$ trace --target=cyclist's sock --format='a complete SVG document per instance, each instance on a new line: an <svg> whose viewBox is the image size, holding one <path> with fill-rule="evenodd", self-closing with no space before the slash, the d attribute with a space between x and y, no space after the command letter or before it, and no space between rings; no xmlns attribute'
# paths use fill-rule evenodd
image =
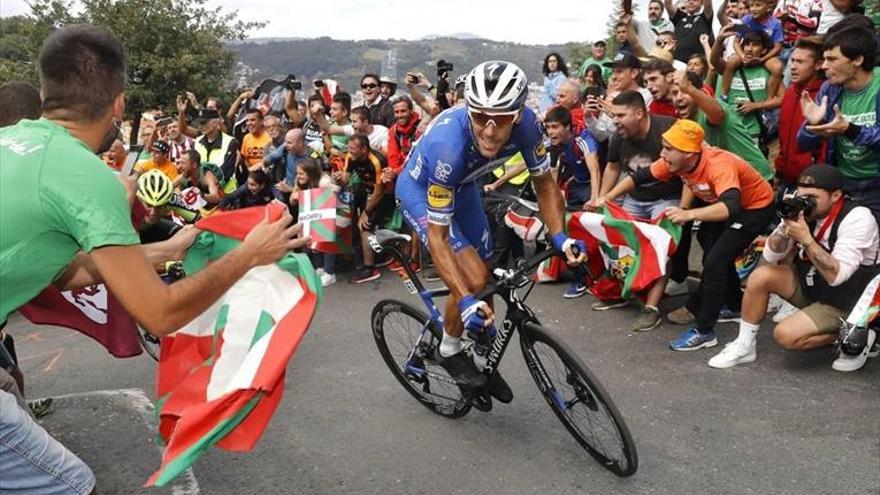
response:
<svg viewBox="0 0 880 495"><path fill-rule="evenodd" d="M462 348L461 339L458 337L452 337L444 332L439 349L440 356L446 358L461 352Z"/></svg>

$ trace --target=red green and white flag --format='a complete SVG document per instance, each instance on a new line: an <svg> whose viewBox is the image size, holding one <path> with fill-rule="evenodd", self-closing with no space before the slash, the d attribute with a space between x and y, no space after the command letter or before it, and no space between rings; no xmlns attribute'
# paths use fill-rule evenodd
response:
<svg viewBox="0 0 880 495"><path fill-rule="evenodd" d="M289 253L277 263L251 269L214 304L194 320L162 340L157 382L159 432L166 445L161 466L147 481L147 486L164 486L195 463L201 454L214 445L229 451L248 451L254 447L281 400L287 365L308 328L321 296L321 284L306 255ZM239 245L251 229L263 219L268 207L272 221L279 218L286 207L280 204L218 213L196 224L203 231L188 252L184 264L185 272L191 276Z"/></svg>
<svg viewBox="0 0 880 495"><path fill-rule="evenodd" d="M338 200L338 193L331 188L315 188L298 192L299 207L298 222L303 223L303 236L311 236L312 242L310 248L323 253L338 254L352 252L352 239L350 206Z"/></svg>
<svg viewBox="0 0 880 495"><path fill-rule="evenodd" d="M860 298L847 318L847 323L857 326L863 327L867 327L871 322L880 317L880 275L876 275L867 285Z"/></svg>
<svg viewBox="0 0 880 495"><path fill-rule="evenodd" d="M618 205L609 202L598 213L580 212L572 214L567 223L568 236L584 241L587 245L588 267L588 282L590 292L599 299L608 300L630 297L633 293L645 290L666 273L667 262L675 250L681 237L681 226L674 224L663 215L649 222L638 221Z"/></svg>

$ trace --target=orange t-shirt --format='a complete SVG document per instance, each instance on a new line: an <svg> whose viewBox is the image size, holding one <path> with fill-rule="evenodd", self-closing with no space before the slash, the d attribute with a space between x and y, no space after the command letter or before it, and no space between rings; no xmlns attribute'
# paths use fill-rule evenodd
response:
<svg viewBox="0 0 880 495"><path fill-rule="evenodd" d="M159 170L171 180L174 180L180 175L175 164L169 160L161 165L156 164L152 159L150 159L138 165L137 170L145 172L155 169Z"/></svg>
<svg viewBox="0 0 880 495"><path fill-rule="evenodd" d="M240 150L248 168L250 168L262 163L265 147L271 143L271 138L265 130L259 137L249 133L244 136Z"/></svg>
<svg viewBox="0 0 880 495"><path fill-rule="evenodd" d="M709 204L718 202L721 194L733 188L740 190L741 209L746 210L753 210L766 207L772 203L774 198L772 187L750 164L738 156L722 149L704 144L700 161L693 170L680 176L683 181L699 199ZM663 181L671 179L675 175L671 172L665 159L660 158L651 165L650 171L655 178Z"/></svg>

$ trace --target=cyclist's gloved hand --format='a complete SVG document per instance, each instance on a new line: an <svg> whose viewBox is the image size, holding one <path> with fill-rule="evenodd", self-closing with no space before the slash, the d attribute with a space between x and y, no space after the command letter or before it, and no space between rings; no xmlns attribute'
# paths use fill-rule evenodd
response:
<svg viewBox="0 0 880 495"><path fill-rule="evenodd" d="M458 303L458 307L461 313L461 320L466 330L471 331L479 332L490 326L494 320L494 315L491 309L486 302L477 299L470 295L464 295Z"/></svg>
<svg viewBox="0 0 880 495"><path fill-rule="evenodd" d="M555 250L565 255L569 264L580 264L586 261L586 244L582 241L573 239L569 237L563 232L559 232L551 236L552 245Z"/></svg>

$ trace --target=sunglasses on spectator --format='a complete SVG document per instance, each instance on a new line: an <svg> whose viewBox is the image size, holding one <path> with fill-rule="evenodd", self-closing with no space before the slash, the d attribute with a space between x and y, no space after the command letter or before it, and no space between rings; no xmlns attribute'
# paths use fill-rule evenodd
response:
<svg viewBox="0 0 880 495"><path fill-rule="evenodd" d="M518 115L519 111L503 113L486 113L473 109L469 109L469 114L473 122L480 127L486 127L490 125L497 127L503 127L512 125Z"/></svg>
<svg viewBox="0 0 880 495"><path fill-rule="evenodd" d="M369 83L364 83L359 86L363 89L371 89L376 88L379 86L377 84Z"/></svg>

